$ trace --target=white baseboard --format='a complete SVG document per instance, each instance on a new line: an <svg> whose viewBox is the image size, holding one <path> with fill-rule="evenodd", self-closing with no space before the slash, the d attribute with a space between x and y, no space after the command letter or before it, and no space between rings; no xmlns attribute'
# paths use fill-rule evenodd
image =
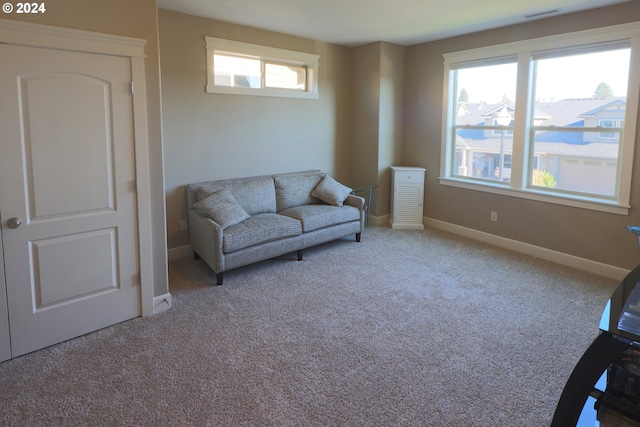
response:
<svg viewBox="0 0 640 427"><path fill-rule="evenodd" d="M391 223L390 225L392 229L403 230L424 230L424 225L422 224L413 224L409 225L405 224L397 224Z"/></svg>
<svg viewBox="0 0 640 427"><path fill-rule="evenodd" d="M426 226L487 243L518 252L561 264L606 277L618 280L622 280L629 272L629 270L614 266L560 252L507 238L453 224L430 218L424 217L424 223Z"/></svg>
<svg viewBox="0 0 640 427"><path fill-rule="evenodd" d="M168 255L168 259L170 260L187 257L193 255L193 251L191 247L191 245L185 245L179 247L168 249L167 253Z"/></svg>
<svg viewBox="0 0 640 427"><path fill-rule="evenodd" d="M154 297L153 302L153 314L157 314L169 309L172 305L172 297L170 293L166 293L166 294Z"/></svg>

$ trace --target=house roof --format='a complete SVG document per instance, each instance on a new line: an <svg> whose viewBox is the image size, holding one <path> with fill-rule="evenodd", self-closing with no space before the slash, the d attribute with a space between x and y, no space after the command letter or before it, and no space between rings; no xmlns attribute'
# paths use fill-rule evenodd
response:
<svg viewBox="0 0 640 427"><path fill-rule="evenodd" d="M608 106L616 104L622 101L624 104L624 98L619 98L610 97L606 98L592 98L570 99L564 99L560 101L547 103L536 103L536 107L549 115L549 119L541 124L544 126L574 126L583 121L585 117L592 116L597 112L606 109Z"/></svg>
<svg viewBox="0 0 640 427"><path fill-rule="evenodd" d="M626 103L626 98L616 98L612 99L608 98L602 98L608 102L582 114L581 117L590 117L594 116L598 113L607 110L617 109L620 110L624 110Z"/></svg>
<svg viewBox="0 0 640 427"><path fill-rule="evenodd" d="M625 98L621 97L608 97L606 98L595 98L565 99L554 102L537 102L535 106L535 110L534 119L544 120L541 125L548 126L571 126L583 121L584 117L591 116L612 106L625 104ZM458 102L458 115L455 122L460 125L485 125L485 119L497 113L505 106L513 117L515 108L512 102L494 104L476 103L468 103Z"/></svg>

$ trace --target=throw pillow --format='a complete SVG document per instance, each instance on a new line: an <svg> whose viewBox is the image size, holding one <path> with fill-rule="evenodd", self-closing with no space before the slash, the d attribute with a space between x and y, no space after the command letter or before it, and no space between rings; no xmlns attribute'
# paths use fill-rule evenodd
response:
<svg viewBox="0 0 640 427"><path fill-rule="evenodd" d="M223 229L227 227L238 223L251 217L238 203L229 190L224 189L213 193L193 205L194 209L203 215L213 220L220 225Z"/></svg>
<svg viewBox="0 0 640 427"><path fill-rule="evenodd" d="M320 199L326 203L336 206L342 206L344 201L353 190L350 188L338 182L327 174L319 183L312 192L311 195Z"/></svg>

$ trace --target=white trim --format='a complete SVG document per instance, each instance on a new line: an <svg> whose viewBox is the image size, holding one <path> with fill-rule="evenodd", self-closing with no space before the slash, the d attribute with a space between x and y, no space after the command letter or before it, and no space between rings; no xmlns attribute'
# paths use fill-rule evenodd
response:
<svg viewBox="0 0 640 427"><path fill-rule="evenodd" d="M424 230L424 225L422 224L406 224L394 225L392 220L390 218L388 224L392 229L399 230Z"/></svg>
<svg viewBox="0 0 640 427"><path fill-rule="evenodd" d="M499 236L431 218L425 217L424 222L427 226L454 234L480 241L514 251L546 260L616 280L622 280L629 272L629 270L560 252Z"/></svg>
<svg viewBox="0 0 640 427"><path fill-rule="evenodd" d="M637 122L639 111L640 78L634 76L640 76L640 34L631 39L631 53L629 75L629 82L628 93L635 94L632 98L628 98L625 107L625 131L619 145L621 151L620 156L620 170L619 187L620 201L630 203L633 168L633 163L635 146ZM634 126L628 125L633 122L627 120L633 118ZM632 142L629 144L625 143L629 138ZM636 27L640 27L636 22Z"/></svg>
<svg viewBox="0 0 640 427"><path fill-rule="evenodd" d="M149 146L147 123L146 86L144 55L145 40L36 24L0 19L0 43L43 48L130 57L131 61L131 69L132 81L136 82L136 89L132 96L133 129L137 186L137 201L138 215L137 222L139 245L141 309L142 316L152 315L154 311L154 301L153 238L150 218L152 211L151 206Z"/></svg>
<svg viewBox="0 0 640 427"><path fill-rule="evenodd" d="M137 88L132 95L134 144L136 169L138 221L139 255L142 281L141 292L141 309L143 317L154 314L153 297L154 293L153 244L153 234L151 218L153 214L151 201L149 147L147 119L146 90L144 58L134 57L131 59L132 73L132 80Z"/></svg>
<svg viewBox="0 0 640 427"><path fill-rule="evenodd" d="M153 314L157 314L165 311L172 307L172 297L170 293L165 293L165 294L153 298Z"/></svg>
<svg viewBox="0 0 640 427"><path fill-rule="evenodd" d="M241 42L205 36L205 40L207 72L207 79L206 92L210 93L257 96L266 96L309 99L318 99L318 65L319 55ZM299 66L303 66L307 68L306 84L307 90L301 90L270 88L253 88L222 86L215 85L213 59L215 53L243 55L259 58L261 60L274 61Z"/></svg>
<svg viewBox="0 0 640 427"><path fill-rule="evenodd" d="M288 89L266 88L252 88L223 86L218 86L208 83L206 87L206 93L226 94L237 95L261 96L291 98L308 99L319 99L319 94L316 92Z"/></svg>
<svg viewBox="0 0 640 427"><path fill-rule="evenodd" d="M92 32L10 20L0 19L0 43L72 51L144 58L144 48L147 40Z"/></svg>
<svg viewBox="0 0 640 427"><path fill-rule="evenodd" d="M632 206L613 203L605 203L597 200L592 201L585 198L580 199L576 198L574 199L570 198L565 195L561 197L545 194L544 190L521 190L499 185L498 183L488 182L483 184L479 184L475 181L453 178L448 178L438 177L439 183L443 185L503 195L561 205L593 210L627 216Z"/></svg>
<svg viewBox="0 0 640 427"><path fill-rule="evenodd" d="M446 63L469 63L475 61L485 62L491 58L513 57L524 51L529 51L535 53L558 49L561 46L577 46L608 41L614 39L630 39L640 34L640 29L637 22L616 25L595 29L584 30L571 33L554 35L491 46L483 47L443 54Z"/></svg>
<svg viewBox="0 0 640 427"><path fill-rule="evenodd" d="M188 257L193 255L193 250L191 246L192 245L183 245L185 246L181 246L173 248L168 249L168 258L169 260L173 260Z"/></svg>

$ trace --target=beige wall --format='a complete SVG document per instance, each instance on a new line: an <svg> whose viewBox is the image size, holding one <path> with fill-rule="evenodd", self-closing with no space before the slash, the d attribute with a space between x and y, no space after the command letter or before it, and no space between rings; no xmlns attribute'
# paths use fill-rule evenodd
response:
<svg viewBox="0 0 640 427"><path fill-rule="evenodd" d="M351 145L351 168L356 187L362 188L370 184L376 184L378 180L378 144L380 119L379 115L380 101L380 43L373 43L353 48L352 87L351 95L353 99L353 110L352 117L353 137Z"/></svg>
<svg viewBox="0 0 640 427"><path fill-rule="evenodd" d="M371 214L375 217L389 214L390 206L390 166L399 164L401 160L402 137L403 133L402 127L404 62L404 47L384 42L377 42L353 48L353 67L352 72L353 88L352 92L353 102L353 133L351 167L353 184L358 188L365 188L370 185L377 185Z"/></svg>
<svg viewBox="0 0 640 427"><path fill-rule="evenodd" d="M380 118L379 127L378 162L377 166L378 178L378 186L377 203L373 208L372 214L380 216L390 214L391 179L390 166L402 165L407 166L415 166L411 161L401 163L401 146L403 135L403 107L404 99L403 95L404 81L404 47L382 42L380 64L381 69L380 76L380 105L379 114Z"/></svg>
<svg viewBox="0 0 640 427"><path fill-rule="evenodd" d="M350 185L349 161L351 137L351 52L349 48L319 42L187 15L160 9L159 15L165 158L165 181L167 197L167 224L169 249L189 244L188 232L180 232L180 221L187 218L185 185L192 182L321 168L346 184ZM213 94L205 93L206 75L205 35L310 53L319 54L319 100Z"/></svg>
<svg viewBox="0 0 640 427"><path fill-rule="evenodd" d="M631 269L638 264L640 256L636 239L623 228L626 224L640 224L640 147L636 147L630 216L623 216L438 185L437 178L440 166L443 93L443 53L617 24L640 21L640 8L636 1L615 6L547 19L510 27L413 46L407 50L405 69L405 118L403 156L405 163L412 164L419 158L419 165L427 169L425 196L425 216L435 219L615 266ZM490 222L490 211L497 211L500 219L497 223Z"/></svg>
<svg viewBox="0 0 640 427"><path fill-rule="evenodd" d="M19 20L48 25L144 39L148 41L145 48L146 91L147 95L149 148L152 208L156 214L151 218L153 237L154 293L157 297L168 292L164 205L162 149L162 130L161 117L157 17L156 0L54 0L46 3L46 12L42 14L3 14L0 18Z"/></svg>

